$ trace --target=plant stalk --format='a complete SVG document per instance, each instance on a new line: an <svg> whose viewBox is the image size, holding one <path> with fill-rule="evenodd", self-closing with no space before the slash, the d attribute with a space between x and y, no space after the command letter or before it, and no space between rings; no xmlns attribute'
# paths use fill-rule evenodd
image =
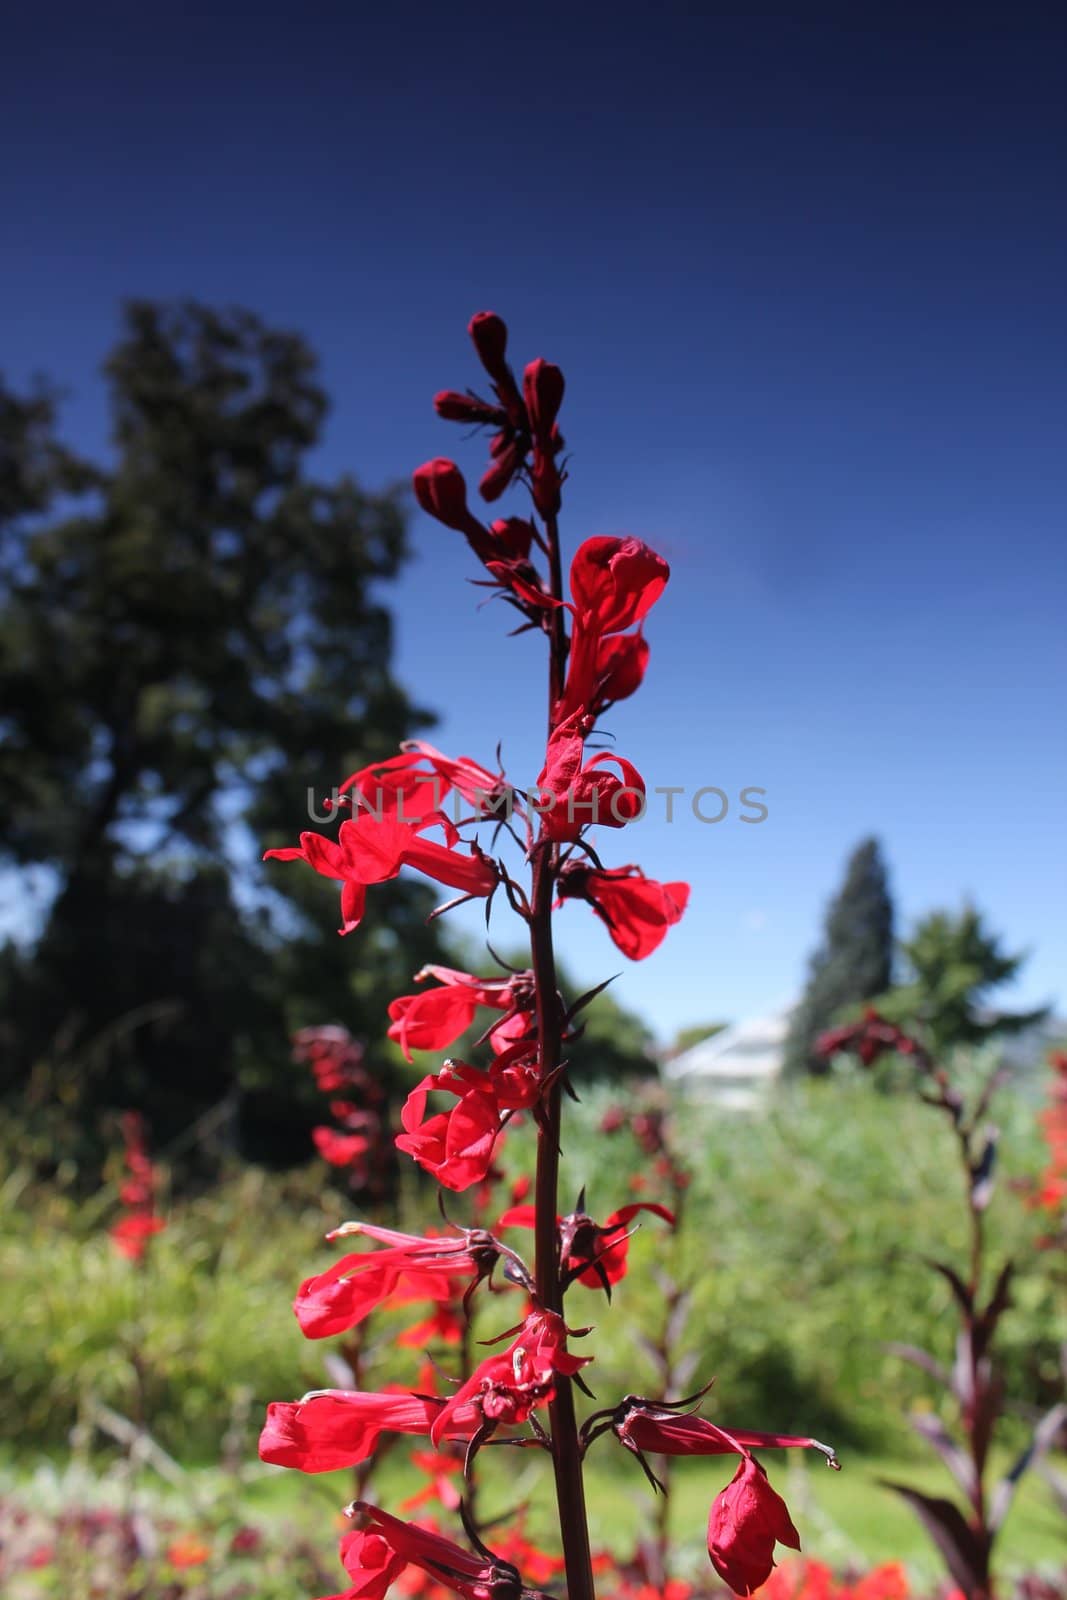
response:
<svg viewBox="0 0 1067 1600"><path fill-rule="evenodd" d="M565 1564L568 1600L595 1600L581 1458L572 1379L558 1374L549 1413L559 1523ZM532 969L534 974L539 1058L542 1079L551 1077L560 1065L563 1024L555 962L551 921L557 869L555 848L546 840L535 847L530 921ZM535 1189L535 1285L537 1298L543 1309L563 1315L563 1300L557 1228L562 1085L557 1078L549 1089L540 1111ZM562 608L555 608L550 636L549 715L562 693L566 651ZM562 580L557 523L552 517L546 523L553 596L561 598Z"/></svg>

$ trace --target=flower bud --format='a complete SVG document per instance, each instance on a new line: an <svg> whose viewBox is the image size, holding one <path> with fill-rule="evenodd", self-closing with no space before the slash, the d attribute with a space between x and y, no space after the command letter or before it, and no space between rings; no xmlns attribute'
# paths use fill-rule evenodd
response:
<svg viewBox="0 0 1067 1600"><path fill-rule="evenodd" d="M491 452L493 458L489 467L480 481L479 487L482 497L487 501L492 502L500 497L522 464L522 457L515 442L508 442L499 452L494 448ZM495 437L498 439L508 437L502 434Z"/></svg>
<svg viewBox="0 0 1067 1600"><path fill-rule="evenodd" d="M469 394L446 390L435 394L434 407L437 415L443 419L476 425L489 424L499 425L505 418L501 408L493 406Z"/></svg>
<svg viewBox="0 0 1067 1600"><path fill-rule="evenodd" d="M471 518L467 504L465 479L456 464L446 458L436 458L416 469L413 478L415 496L422 509L445 525L462 532L467 531Z"/></svg>
<svg viewBox="0 0 1067 1600"><path fill-rule="evenodd" d="M496 554L503 560L524 562L528 560L534 536L534 527L527 519L516 517L497 519L490 524L489 531L492 537Z"/></svg>
<svg viewBox="0 0 1067 1600"><path fill-rule="evenodd" d="M526 407L533 433L541 442L548 442L562 402L564 391L564 377L559 367L542 359L538 358L527 365L524 373L523 390Z"/></svg>
<svg viewBox="0 0 1067 1600"><path fill-rule="evenodd" d="M478 312L471 318L468 330L480 360L490 376L497 381L507 377L508 371L506 362L507 326L497 314L490 312Z"/></svg>

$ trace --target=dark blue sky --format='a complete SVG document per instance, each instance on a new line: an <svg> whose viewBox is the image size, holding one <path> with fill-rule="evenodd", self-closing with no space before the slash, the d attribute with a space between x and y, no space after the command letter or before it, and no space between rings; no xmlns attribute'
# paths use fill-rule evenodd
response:
<svg viewBox="0 0 1067 1600"><path fill-rule="evenodd" d="M770 819L759 827L650 818L606 853L694 883L693 909L673 940L618 987L665 1031L708 1015L736 1017L790 996L848 848L871 829L885 840L904 919L971 894L1012 941L1035 951L1017 1000L1062 996L1065 966L1064 527L1065 32L1063 8L644 5L370 7L354 3L295 7L25 7L7 19L0 80L6 135L0 154L1 365L18 381L40 369L69 389L64 422L77 444L101 448L108 426L96 369L116 330L120 297L186 295L247 305L310 337L335 403L321 465L383 485L434 453L455 453L473 475L482 451L432 417L432 391L476 379L463 329L472 310L492 306L511 321L517 358L556 358L569 376L564 426L573 454L565 536L634 531L669 554L676 577L650 625L654 665L643 695L615 715L619 744L654 784L767 788ZM402 674L416 695L446 713L439 741L485 757L501 734L517 774L536 775L542 696L532 640L505 643L502 611L475 612L467 554L434 524L418 523L418 560L394 592ZM564 952L591 979L614 967L614 951L580 906L562 914Z"/></svg>

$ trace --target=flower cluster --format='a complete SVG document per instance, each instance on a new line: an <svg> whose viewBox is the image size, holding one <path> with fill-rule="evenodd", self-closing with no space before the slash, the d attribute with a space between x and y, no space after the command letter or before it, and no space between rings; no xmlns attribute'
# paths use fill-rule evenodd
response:
<svg viewBox="0 0 1067 1600"><path fill-rule="evenodd" d="M300 1029L293 1037L293 1060L309 1066L318 1090L327 1096L333 1125L321 1124L312 1128L312 1138L319 1155L329 1164L346 1171L350 1187L376 1197L384 1192L389 1164L389 1148L385 1138L383 1089L364 1063L365 1050L342 1026L326 1025Z"/></svg>
<svg viewBox="0 0 1067 1600"><path fill-rule="evenodd" d="M128 1259L139 1263L144 1260L149 1240L164 1230L166 1222L156 1209L160 1174L148 1155L147 1130L143 1117L136 1111L126 1111L121 1118L125 1175L120 1185L119 1196L123 1210L121 1216L110 1228L109 1235L116 1249Z"/></svg>
<svg viewBox="0 0 1067 1600"><path fill-rule="evenodd" d="M559 990L553 946L553 914L564 901L585 901L628 959L649 958L686 911L688 884L650 879L636 864L605 865L598 830L614 837L644 812L646 782L634 762L597 744L601 718L641 687L651 658L645 624L669 582L668 562L635 537L592 536L578 546L565 584L558 523L566 466L558 420L565 384L558 368L539 358L516 377L507 359L507 330L499 316L480 312L469 330L492 394L444 390L435 401L442 418L491 430L490 459L479 489L493 503L513 484L529 491L530 514L485 521L471 510L463 473L445 457L427 462L413 476L417 501L429 515L464 538L486 575L481 580L548 643L544 765L531 793L471 757L452 758L421 742L353 773L339 786L337 835L304 832L298 845L266 852L276 860L300 860L341 885L341 933L359 928L368 890L410 867L456 893L435 915L464 900L484 900L487 922L505 906L525 924L530 964L488 976L435 965L416 974L415 989L389 1003L389 1033L407 1058L447 1050L481 1024L471 1060L448 1056L429 1066L402 1107L396 1147L447 1191L474 1193L478 1225L411 1235L364 1222L341 1227L333 1237L364 1244L300 1285L294 1309L306 1337L352 1336L377 1307L423 1302L436 1309L424 1329L469 1331L478 1290L506 1289L521 1302L481 1360L468 1359L450 1392L440 1394L432 1375L413 1388L330 1388L270 1407L260 1443L262 1459L312 1472L365 1468L387 1438L409 1435L424 1460L462 1450L465 1491L458 1503L469 1548L423 1523L402 1520L358 1492L340 1554L350 1583L345 1600L379 1600L389 1590L459 1594L471 1600L529 1600L562 1569L569 1600L594 1600L596 1569L584 1513L583 1458L598 1439L614 1439L652 1474L643 1454L736 1455L737 1470L712 1501L706 1538L711 1566L739 1595L751 1594L772 1571L776 1546L799 1548L799 1535L753 1450L805 1446L834 1455L812 1439L717 1427L684 1405L630 1397L579 1422L575 1396L593 1355L577 1343L592 1331L569 1318L564 1299L578 1288L609 1297L627 1272L629 1238L642 1213L673 1226L675 1212L655 1197L588 1213L583 1195L568 1214L558 1204L558 1170L563 1092L573 1093L567 1051L597 990L568 1000ZM514 1527L489 1550L472 1510L475 1458L488 1445L545 1451L554 1471L563 1566L533 1550ZM509 1123L537 1130L537 1167L532 1199L518 1193L490 1228L485 1203ZM515 1228L533 1233L530 1263L502 1236ZM659 1166L652 1175L680 1194L679 1174Z"/></svg>

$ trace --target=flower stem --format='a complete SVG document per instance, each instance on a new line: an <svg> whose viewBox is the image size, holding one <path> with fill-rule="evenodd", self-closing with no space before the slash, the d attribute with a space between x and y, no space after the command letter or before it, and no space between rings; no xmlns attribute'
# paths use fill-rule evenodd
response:
<svg viewBox="0 0 1067 1600"><path fill-rule="evenodd" d="M568 1600L595 1600L580 1449L571 1378L557 1373L554 1398L549 1408L559 1525L565 1563ZM545 840L535 847L530 921L532 969L534 974L539 1058L542 1079L552 1078L560 1065L563 1024L553 946L552 913L557 868L555 848ZM561 1083L556 1077L547 1091L539 1116L535 1200L535 1284L537 1299L545 1309L562 1315L563 1295L559 1259L557 1222L561 1113ZM566 648L562 609L555 610L550 638L549 713L562 693ZM554 518L547 521L552 590L555 597L561 597L562 584L557 525Z"/></svg>

